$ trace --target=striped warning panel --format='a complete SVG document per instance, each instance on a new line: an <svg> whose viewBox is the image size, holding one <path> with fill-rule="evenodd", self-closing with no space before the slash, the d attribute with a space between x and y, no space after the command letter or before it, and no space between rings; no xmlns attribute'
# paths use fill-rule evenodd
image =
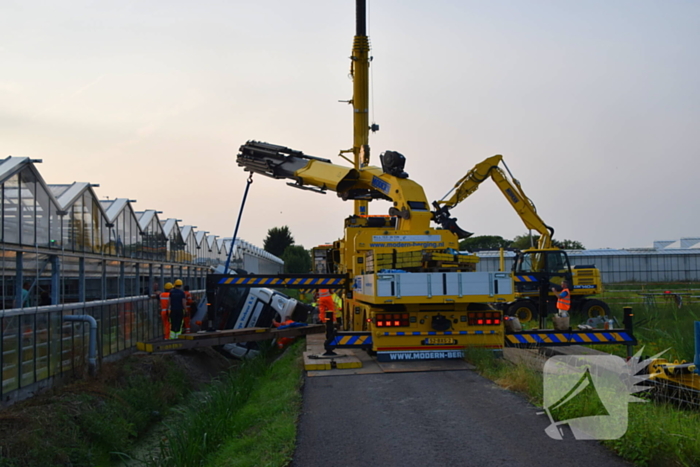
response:
<svg viewBox="0 0 700 467"><path fill-rule="evenodd" d="M367 333L360 334L358 333L350 334L346 334L338 333L330 344L333 347L343 348L368 347L372 345L372 338L371 334Z"/></svg>
<svg viewBox="0 0 700 467"><path fill-rule="evenodd" d="M537 278L535 276L527 275L515 275L514 277L514 281L517 282L538 282Z"/></svg>
<svg viewBox="0 0 700 467"><path fill-rule="evenodd" d="M343 294L343 289L331 288L329 288L329 292L332 293L330 294L335 293L342 297ZM303 294L309 294L313 293L316 289L306 288L303 288L299 289L299 292Z"/></svg>
<svg viewBox="0 0 700 467"><path fill-rule="evenodd" d="M436 331L420 332L417 331L413 332L385 332L380 335L384 336L447 336L470 335L496 334L497 330L482 331L484 330L476 330L474 331L457 331L435 332Z"/></svg>
<svg viewBox="0 0 700 467"><path fill-rule="evenodd" d="M346 282L346 277L296 277L274 276L264 276L237 276L225 277L219 280L218 285L245 286L285 287L292 288L326 288L343 287Z"/></svg>
<svg viewBox="0 0 700 467"><path fill-rule="evenodd" d="M509 347L530 346L534 345L543 346L575 345L598 344L614 344L637 345L636 338L627 330L591 331L586 331L573 331L569 332L553 331L535 331L520 333L506 334L505 344Z"/></svg>

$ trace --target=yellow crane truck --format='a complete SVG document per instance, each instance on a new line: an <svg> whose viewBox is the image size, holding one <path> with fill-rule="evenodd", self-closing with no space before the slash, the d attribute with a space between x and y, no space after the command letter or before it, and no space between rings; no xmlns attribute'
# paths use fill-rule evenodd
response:
<svg viewBox="0 0 700 467"><path fill-rule="evenodd" d="M369 122L369 40L366 34L366 6L364 0L356 0L356 29L351 56L352 96L354 135L353 147L339 154L353 166L345 166L278 145L249 141L240 148L236 162L248 171L279 179L288 179L291 186L321 193L332 191L345 201L353 201L354 211L345 221L343 237L333 243L331 254L333 272L346 278L343 309L343 331L335 337L334 348L358 343L382 360L463 358L464 347L473 346L500 349L504 342L503 313L489 304L514 301L513 281L510 272L476 272L477 255L458 255L459 236L466 235L449 216L435 217L422 187L404 173L405 157L398 152L386 151L380 157L381 167L370 165L369 132L378 130L378 126ZM390 204L387 214L375 216L369 213L369 202L387 200Z"/></svg>
<svg viewBox="0 0 700 467"><path fill-rule="evenodd" d="M362 348L377 356L379 361L418 360L462 358L466 346L496 349L537 345L553 346L589 343L636 345L631 328L631 315L625 316L626 328L614 331L580 330L563 331L542 329L504 332L504 310L518 311L530 302L545 307L548 291L544 287L570 274L574 284L584 285L582 270L571 272L565 252L551 248L551 230L539 218L517 183L501 184L500 155L477 167L458 183L456 196L447 201L429 203L422 187L404 171L406 160L399 152L385 151L379 157L382 166L370 165L369 131L378 131L378 126L369 122L368 76L371 59L366 28L365 0L356 0L357 16L351 63L354 141L351 149L341 150L339 156L351 164L342 165L283 146L256 141L248 141L240 147L236 163L249 172L248 187L254 173L285 180L292 187L319 193L335 192L342 200L353 202L353 212L345 219L343 236L331 245L318 248L314 255L316 273L271 275L208 275L207 292L210 315L217 317L216 301L231 287L259 287L343 290L342 329L337 329L329 322L326 326L326 357L338 348ZM461 229L448 210L473 191L488 175L495 179L528 227L539 231L543 236L537 250L523 252L513 271L477 271L478 255L459 252L458 241L472 234ZM528 279L514 280L514 276L533 277L556 268L557 275L549 274L537 284L537 294L527 289ZM369 205L388 201L388 208L380 215L370 214ZM590 284L595 288L600 281L594 278Z"/></svg>
<svg viewBox="0 0 700 467"><path fill-rule="evenodd" d="M516 316L524 323L540 315L544 315L544 307L548 307L550 312L554 311L556 300L551 291L551 286L559 286L564 279L571 284L572 312L579 313L592 317L609 315L610 310L606 303L590 296L601 293L603 289L599 270L591 265L571 266L566 252L554 246L552 242L554 229L546 224L539 215L534 204L525 194L519 181L515 179L500 155L495 155L479 163L457 182L453 188L444 198L452 194L450 198L433 203L438 215L445 215L449 217L449 211L476 191L483 181L490 179L495 183L529 230L534 230L540 234L537 247L517 252L512 269L515 285L516 299L504 308L508 314ZM502 164L505 171L498 166Z"/></svg>
<svg viewBox="0 0 700 467"><path fill-rule="evenodd" d="M514 300L513 280L510 272L475 272L478 256L458 254L459 229L454 219L444 215L436 219L422 188L403 171L405 160L399 153L388 151L381 155L382 167L366 165L358 168L343 166L284 147L250 140L241 147L237 159L238 164L247 170L274 178L293 180L292 186L321 192L334 191L344 200L387 200L391 202L387 215L354 214L346 218L343 238L333 243L332 255L334 272L347 276L349 285L344 296L343 323L346 331L358 332L357 336L346 334L346 339L367 338L368 350L376 353L380 361L411 359L462 358L465 346L501 348L504 340L502 312L492 307L491 303L508 303ZM430 224L433 220L441 224L436 228Z"/></svg>

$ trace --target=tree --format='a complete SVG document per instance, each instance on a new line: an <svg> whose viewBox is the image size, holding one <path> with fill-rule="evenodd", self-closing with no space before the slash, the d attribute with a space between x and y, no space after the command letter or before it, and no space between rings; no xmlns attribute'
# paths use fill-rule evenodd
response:
<svg viewBox="0 0 700 467"><path fill-rule="evenodd" d="M284 252L287 247L294 244L294 240L288 227L284 226L282 227L275 227L268 230L267 236L264 240L264 250L276 256L281 258Z"/></svg>
<svg viewBox="0 0 700 467"><path fill-rule="evenodd" d="M585 248L581 242L573 240L565 239L560 241L554 240L553 239L553 243L558 247L562 249L575 250L585 250Z"/></svg>
<svg viewBox="0 0 700 467"><path fill-rule="evenodd" d="M581 242L567 239L561 240L552 239L552 246L562 249L575 249L584 250L585 248ZM526 233L527 234L516 236L511 245L511 247L523 250L529 248L531 248L530 235ZM538 235L532 235L532 245L537 246L540 236Z"/></svg>
<svg viewBox="0 0 700 467"><path fill-rule="evenodd" d="M511 248L521 249L522 250L527 249L532 247L532 245L537 246L538 241L540 237L539 235L533 235L531 244L530 236L527 232L526 234L516 236L511 244Z"/></svg>
<svg viewBox="0 0 700 467"><path fill-rule="evenodd" d="M504 239L503 237L490 235L486 235L484 236L470 237L459 242L459 248L463 251L474 251L488 249L508 248L512 242L512 240Z"/></svg>
<svg viewBox="0 0 700 467"><path fill-rule="evenodd" d="M284 267L285 273L309 273L312 269L312 263L310 254L303 246L289 245L284 251L281 258L285 263Z"/></svg>

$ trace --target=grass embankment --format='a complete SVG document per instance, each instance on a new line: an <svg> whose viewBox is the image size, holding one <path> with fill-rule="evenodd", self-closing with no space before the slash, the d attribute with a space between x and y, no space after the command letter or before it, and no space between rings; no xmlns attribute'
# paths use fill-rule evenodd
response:
<svg viewBox="0 0 700 467"><path fill-rule="evenodd" d="M192 387L184 372L170 360L156 356L145 358L130 357L120 362L103 367L98 378L80 382L17 404L0 411L0 466L7 467L12 466L43 467L51 465L89 466L106 466L119 457L117 453L129 451L137 440L172 406L180 402Z"/></svg>
<svg viewBox="0 0 700 467"><path fill-rule="evenodd" d="M227 374L208 387L197 400L180 409L181 416L176 426L170 428L161 446L161 457L152 461L150 465L183 467L196 466L220 467L227 466L284 466L290 462L295 448L296 422L301 406L302 365L300 357L304 347L302 341L295 344L271 365L264 356L244 362L236 371Z"/></svg>
<svg viewBox="0 0 700 467"><path fill-rule="evenodd" d="M699 284L655 284L652 289L648 285L634 284L625 286L617 285L608 287L600 299L609 303L612 314L621 324L624 306L631 306L634 313L634 333L644 350L644 355L654 355L667 349L670 350L662 357L671 360L684 360L692 361L694 353L694 321L700 321L700 299L692 298L700 295ZM655 296L652 303L644 303L642 293L662 293L666 291L684 294L682 303L679 307L672 294ZM616 354L623 355L621 346L613 346L606 351L615 350ZM626 304L618 303L627 300ZM605 350L602 345L599 350Z"/></svg>
<svg viewBox="0 0 700 467"><path fill-rule="evenodd" d="M695 410L683 410L669 404L657 403L631 403L629 409L627 433L618 440L601 441L623 457L639 466L700 466L700 439L696 436L700 431L700 413ZM680 309L676 304L662 300L654 306L633 305L634 317L634 332L646 355L650 356L670 348L662 357L671 360L692 360L694 353L694 339L693 322L700 319L700 304L684 302ZM542 374L523 365L514 365L504 360L494 358L490 352L471 350L467 353L467 358L476 365L479 372L503 387L523 393L536 406L543 407L543 378ZM599 402L588 397L581 397L568 404L561 419L574 418L585 412L587 406L592 406ZM627 349L623 346L602 346L593 346L599 350L625 357ZM611 313L621 322L623 304L611 305ZM641 285L636 285L634 290L627 292L630 298L639 297L637 289L641 290ZM623 292L617 290L615 295L624 297ZM672 291L679 288L666 287ZM572 317L572 325L577 324Z"/></svg>
<svg viewBox="0 0 700 467"><path fill-rule="evenodd" d="M51 465L88 466L118 466L125 462L131 466L283 466L288 464L295 448L296 424L301 404L302 365L300 357L304 347L302 339L280 356L278 351L270 346L261 356L232 367L228 363L212 364L206 372L201 368L210 361L197 356L183 354L134 356L101 368L98 378L76 383L0 410L0 467L43 467ZM207 375L226 367L231 367L204 388L199 387Z"/></svg>

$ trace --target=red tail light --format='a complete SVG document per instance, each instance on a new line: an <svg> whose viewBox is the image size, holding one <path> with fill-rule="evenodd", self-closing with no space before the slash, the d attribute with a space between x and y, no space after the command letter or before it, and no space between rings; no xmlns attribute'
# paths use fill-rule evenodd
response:
<svg viewBox="0 0 700 467"><path fill-rule="evenodd" d="M495 311L489 312L468 312L468 324L471 326L486 326L501 325L502 319L501 312Z"/></svg>
<svg viewBox="0 0 700 467"><path fill-rule="evenodd" d="M375 322L377 327L409 327L409 313L382 313L375 316Z"/></svg>

